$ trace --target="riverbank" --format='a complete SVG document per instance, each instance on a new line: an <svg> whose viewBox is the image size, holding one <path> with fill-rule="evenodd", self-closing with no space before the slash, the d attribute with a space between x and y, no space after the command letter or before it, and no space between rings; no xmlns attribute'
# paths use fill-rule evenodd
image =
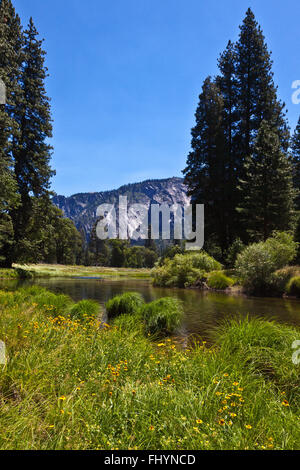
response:
<svg viewBox="0 0 300 470"><path fill-rule="evenodd" d="M103 267L70 266L66 265L31 264L25 265L19 265L15 264L13 269L0 269L0 279L7 279L33 278L78 278L83 277L90 278L121 277L140 278L145 279L150 278L150 269L117 268Z"/></svg>
<svg viewBox="0 0 300 470"><path fill-rule="evenodd" d="M299 367L292 362L292 343L300 338L300 329L261 320L232 321L215 333L215 346L209 349L202 341L191 350L180 351L172 337L156 343L144 335L142 324L134 317L119 317L110 325L103 325L88 316L82 321L71 319L65 315L73 303L65 296L56 296L38 288L34 288L0 293L0 337L6 344L8 361L0 376L0 399L3 412L0 418L0 448L5 449L133 449L296 449L300 447L300 413Z"/></svg>

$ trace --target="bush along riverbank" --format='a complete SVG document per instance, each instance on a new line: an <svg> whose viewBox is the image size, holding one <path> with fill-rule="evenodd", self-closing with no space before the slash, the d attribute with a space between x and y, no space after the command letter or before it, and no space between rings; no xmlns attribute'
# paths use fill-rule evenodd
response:
<svg viewBox="0 0 300 470"><path fill-rule="evenodd" d="M300 338L299 329L261 320L242 320L229 322L214 333L215 345L211 348L199 341L193 349L178 349L173 338L167 336L169 330L173 330L181 315L181 307L167 299L145 305L137 295L116 300L110 325L102 323L95 302L74 303L66 296L53 294L41 288L33 287L12 292L0 292L0 339L6 343L7 363L1 367L0 382L0 449L189 449L297 449L300 445L300 408L299 367L292 362L292 343ZM153 325L156 336L152 337Z"/></svg>
<svg viewBox="0 0 300 470"><path fill-rule="evenodd" d="M195 253L188 253L176 255L173 259L166 259L152 270L153 285L164 287L195 288L209 289L229 292L238 291L252 295L265 296L279 296L288 295L300 298L300 266L289 266L296 257L298 249L298 243L294 242L292 235L285 232L275 232L266 242L255 243L243 248L236 258L234 269L229 271L223 270L223 266L203 251Z"/></svg>

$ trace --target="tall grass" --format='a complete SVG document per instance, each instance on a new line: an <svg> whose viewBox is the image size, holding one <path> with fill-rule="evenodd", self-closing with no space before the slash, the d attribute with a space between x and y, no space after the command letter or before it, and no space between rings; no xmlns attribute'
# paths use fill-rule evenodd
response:
<svg viewBox="0 0 300 470"><path fill-rule="evenodd" d="M179 350L172 338L156 343L145 337L139 321L132 315L119 316L110 328L93 319L83 322L59 315L49 315L51 304L37 305L35 301L37 292L0 293L0 339L6 342L8 361L0 374L0 449L39 449L43 450L94 449L212 450L233 449L300 449L300 433L299 367L292 363L292 343L300 337L299 329L263 321L246 320L229 322L218 331L215 348L207 348L205 343L198 343L193 350Z"/></svg>
<svg viewBox="0 0 300 470"><path fill-rule="evenodd" d="M91 300L82 300L76 304L71 307L69 314L71 319L74 320L79 320L81 321L86 320L92 317L94 318L98 315L100 310L98 302Z"/></svg>
<svg viewBox="0 0 300 470"><path fill-rule="evenodd" d="M181 302L173 298L167 297L152 302L143 306L141 314L144 321L146 333L150 335L170 335L174 333L182 321L183 313L183 307Z"/></svg>
<svg viewBox="0 0 300 470"><path fill-rule="evenodd" d="M293 296L300 297L300 276L296 276L291 279L287 285L287 293Z"/></svg>
<svg viewBox="0 0 300 470"><path fill-rule="evenodd" d="M211 288L217 290L224 290L233 285L235 281L227 276L223 273L219 271L217 271L209 274L207 282L207 285Z"/></svg>
<svg viewBox="0 0 300 470"><path fill-rule="evenodd" d="M130 315L138 313L144 302L142 297L139 293L133 292L130 292L117 296L109 300L106 304L106 311L109 318L114 318L120 315L124 314L128 314Z"/></svg>

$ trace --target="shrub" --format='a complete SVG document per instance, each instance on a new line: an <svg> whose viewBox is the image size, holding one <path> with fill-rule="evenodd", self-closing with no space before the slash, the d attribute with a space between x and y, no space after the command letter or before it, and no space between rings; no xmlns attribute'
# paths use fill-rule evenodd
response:
<svg viewBox="0 0 300 470"><path fill-rule="evenodd" d="M70 315L71 319L83 321L84 320L89 319L92 317L96 318L99 312L99 306L98 302L91 300L82 300L73 306L70 310Z"/></svg>
<svg viewBox="0 0 300 470"><path fill-rule="evenodd" d="M212 271L221 269L221 264L204 252L196 253L187 253L183 255L178 254L172 259L166 259L162 266L158 266L152 270L153 281L155 285L166 287L180 287L182 288L187 287L206 277L206 273Z"/></svg>
<svg viewBox="0 0 300 470"><path fill-rule="evenodd" d="M226 264L227 266L231 268L234 267L238 254L240 254L243 250L245 247L245 246L242 241L238 238L232 243L232 244L227 251Z"/></svg>
<svg viewBox="0 0 300 470"><path fill-rule="evenodd" d="M15 269L0 268L0 279L17 279L18 277L18 275Z"/></svg>
<svg viewBox="0 0 300 470"><path fill-rule="evenodd" d="M138 313L144 302L142 296L138 293L133 292L129 292L119 296L117 296L110 300L106 304L106 311L109 318L113 318L123 314L130 314L130 315Z"/></svg>
<svg viewBox="0 0 300 470"><path fill-rule="evenodd" d="M293 277L289 282L287 286L287 293L294 296L300 297L300 276L296 276L298 277Z"/></svg>
<svg viewBox="0 0 300 470"><path fill-rule="evenodd" d="M168 335L173 333L180 324L183 316L183 307L181 302L175 298L165 297L144 305L141 312L144 321L146 334L157 335Z"/></svg>
<svg viewBox="0 0 300 470"><path fill-rule="evenodd" d="M21 268L15 268L15 272L16 272L18 278L22 280L33 279L34 276L32 272L28 270Z"/></svg>
<svg viewBox="0 0 300 470"><path fill-rule="evenodd" d="M274 232L271 238L270 238L265 242L265 246L269 253L276 269L280 269L288 265L292 261L294 260L297 254L298 243L294 242L293 237L290 233L286 232Z"/></svg>
<svg viewBox="0 0 300 470"><path fill-rule="evenodd" d="M289 266L278 270L273 274L272 279L272 283L271 287L273 291L274 292L282 294L287 291L287 287L289 282L293 277L300 276L300 267L298 266Z"/></svg>
<svg viewBox="0 0 300 470"><path fill-rule="evenodd" d="M292 236L287 233L275 232L273 237L264 242L256 243L248 246L237 256L236 266L237 272L245 287L252 293L265 293L269 290L274 280L274 275L275 271L285 266L295 258L298 244L294 242Z"/></svg>
<svg viewBox="0 0 300 470"><path fill-rule="evenodd" d="M222 272L218 271L219 272L214 272L209 275L208 278L207 283L210 288L218 290L224 290L229 287L233 285L235 281L227 276Z"/></svg>

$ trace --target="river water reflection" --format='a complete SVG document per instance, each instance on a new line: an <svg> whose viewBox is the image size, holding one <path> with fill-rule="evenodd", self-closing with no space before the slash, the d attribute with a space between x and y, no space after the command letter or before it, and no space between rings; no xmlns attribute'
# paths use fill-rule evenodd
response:
<svg viewBox="0 0 300 470"><path fill-rule="evenodd" d="M147 302L166 296L176 297L182 301L184 306L184 319L178 335L186 337L191 334L198 334L204 339L209 339L211 328L221 323L224 319L228 319L238 315L262 317L266 319L273 319L283 323L300 325L300 301L292 299L264 298L247 297L239 294L235 295L195 290L169 289L153 287L149 280L131 279L85 279L52 278L48 279L38 279L31 283L37 284L57 293L67 294L75 301L86 299L93 299L104 305L107 300L123 292L134 291L140 292ZM0 281L0 288L21 285L8 281Z"/></svg>

